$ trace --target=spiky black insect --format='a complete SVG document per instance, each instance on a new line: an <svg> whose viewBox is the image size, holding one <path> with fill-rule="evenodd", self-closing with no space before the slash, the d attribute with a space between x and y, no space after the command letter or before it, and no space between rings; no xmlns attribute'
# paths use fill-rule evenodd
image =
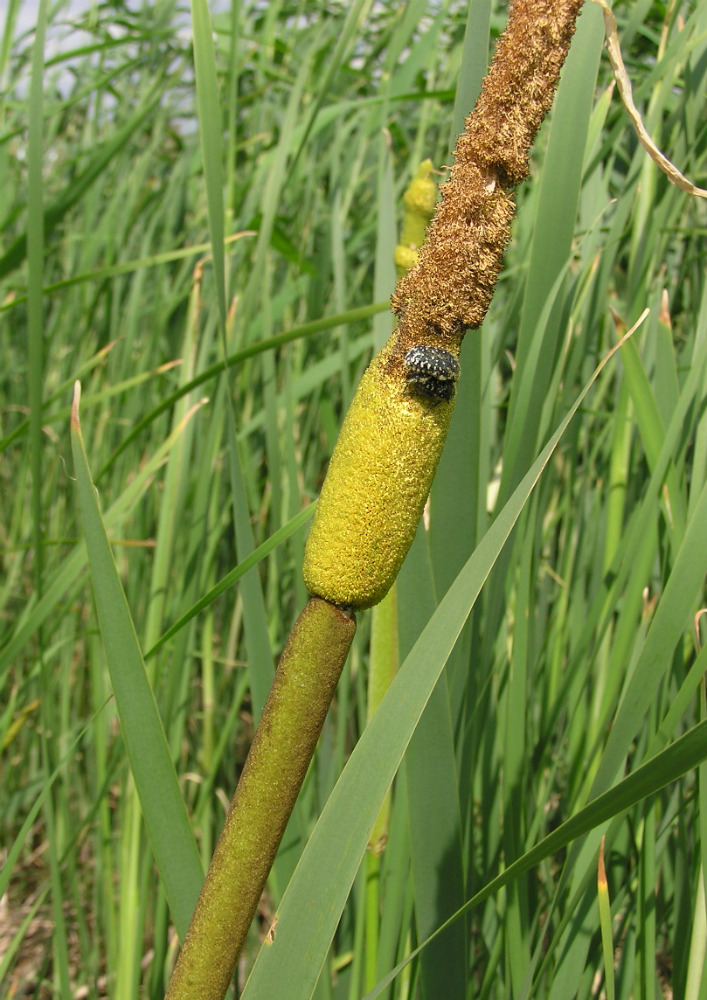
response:
<svg viewBox="0 0 707 1000"><path fill-rule="evenodd" d="M410 391L433 402L447 401L453 399L459 374L459 364L455 357L447 350L427 345L417 345L405 353L404 362L406 371L405 376Z"/></svg>

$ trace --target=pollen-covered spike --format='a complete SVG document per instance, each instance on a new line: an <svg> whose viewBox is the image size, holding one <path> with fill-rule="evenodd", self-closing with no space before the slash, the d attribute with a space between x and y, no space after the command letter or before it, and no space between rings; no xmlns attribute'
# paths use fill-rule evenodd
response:
<svg viewBox="0 0 707 1000"><path fill-rule="evenodd" d="M412 365L401 357L394 336L367 368L345 418L322 490L305 551L304 578L309 592L337 605L363 609L379 603L391 587L415 535L443 447L453 407L454 368L459 369L455 358L447 351L422 346L412 349ZM422 368L427 387L422 390Z"/></svg>

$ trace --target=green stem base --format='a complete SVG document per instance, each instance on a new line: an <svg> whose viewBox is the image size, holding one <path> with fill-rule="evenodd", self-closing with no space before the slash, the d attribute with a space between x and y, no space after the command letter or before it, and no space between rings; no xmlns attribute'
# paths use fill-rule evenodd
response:
<svg viewBox="0 0 707 1000"><path fill-rule="evenodd" d="M284 649L265 707L166 995L166 1000L222 1000L229 985L244 941L312 756L356 629L355 620L325 600L312 597L297 619Z"/></svg>

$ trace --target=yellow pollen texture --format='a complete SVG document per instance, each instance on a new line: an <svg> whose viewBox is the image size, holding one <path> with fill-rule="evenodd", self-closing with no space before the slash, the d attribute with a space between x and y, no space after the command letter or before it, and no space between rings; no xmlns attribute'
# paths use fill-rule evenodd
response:
<svg viewBox="0 0 707 1000"><path fill-rule="evenodd" d="M309 592L338 605L361 609L373 606L385 596L395 579L416 532L443 447L453 407L453 400L428 400L412 393L393 358L395 348L390 341L370 364L363 377L345 419L329 468L305 550L304 577Z"/></svg>

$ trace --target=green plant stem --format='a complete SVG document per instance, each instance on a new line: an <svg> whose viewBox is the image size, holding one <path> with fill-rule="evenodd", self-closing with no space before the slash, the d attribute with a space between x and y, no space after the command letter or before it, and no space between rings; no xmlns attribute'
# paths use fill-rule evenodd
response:
<svg viewBox="0 0 707 1000"><path fill-rule="evenodd" d="M373 716L394 678L398 668L397 586L395 582L387 595L372 611L368 695L368 719ZM378 949L380 922L381 889L380 880L381 858L388 839L392 796L389 788L369 838L366 868L366 936L365 959L365 990L371 990L377 981Z"/></svg>
<svg viewBox="0 0 707 1000"><path fill-rule="evenodd" d="M283 653L255 736L166 995L166 1000L221 1000L230 984L236 963L290 815L306 773L355 632L355 620L328 602L312 597L297 619Z"/></svg>
<svg viewBox="0 0 707 1000"><path fill-rule="evenodd" d="M399 663L398 640L397 589L395 583L384 599L373 609L371 627L371 638L367 711L369 720L374 714L396 675ZM368 848L374 855L379 855L383 852L387 840L390 814L390 791L384 802L369 839Z"/></svg>

